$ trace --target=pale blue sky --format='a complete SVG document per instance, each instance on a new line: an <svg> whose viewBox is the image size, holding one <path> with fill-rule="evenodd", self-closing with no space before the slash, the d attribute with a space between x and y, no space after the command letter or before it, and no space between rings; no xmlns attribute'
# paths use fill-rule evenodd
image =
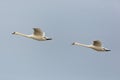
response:
<svg viewBox="0 0 120 80"><path fill-rule="evenodd" d="M120 53L119 49L120 40L119 36L120 32L120 0L18 0L20 1L14 0L0 0L0 25L1 29L0 30L1 34L0 47L1 47L0 54L0 80L120 80ZM45 31L47 36L54 38L52 41L47 41L43 42L37 41L19 36L15 36L10 33L16 31L28 34L31 34L33 30L31 29L34 27L40 27L44 31ZM105 44L103 45L113 51L105 53L97 52L83 47L75 46L71 46L72 42L77 41L82 43L91 44L93 40L97 40L99 39Z"/></svg>

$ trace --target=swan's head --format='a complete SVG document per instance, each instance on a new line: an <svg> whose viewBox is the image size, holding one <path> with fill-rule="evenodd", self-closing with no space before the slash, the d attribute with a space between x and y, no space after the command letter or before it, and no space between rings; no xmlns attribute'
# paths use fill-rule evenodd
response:
<svg viewBox="0 0 120 80"><path fill-rule="evenodd" d="M16 35L21 33L18 32L14 32L11 34L15 34Z"/></svg>
<svg viewBox="0 0 120 80"><path fill-rule="evenodd" d="M78 42L73 42L72 45L76 45L77 43Z"/></svg>
<svg viewBox="0 0 120 80"><path fill-rule="evenodd" d="M12 32L12 34L15 34L17 32Z"/></svg>
<svg viewBox="0 0 120 80"><path fill-rule="evenodd" d="M75 45L75 42L73 42L72 45Z"/></svg>

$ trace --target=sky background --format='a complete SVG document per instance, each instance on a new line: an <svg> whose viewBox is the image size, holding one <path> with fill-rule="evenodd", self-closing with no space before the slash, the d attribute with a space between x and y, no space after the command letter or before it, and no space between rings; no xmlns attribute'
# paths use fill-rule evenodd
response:
<svg viewBox="0 0 120 80"><path fill-rule="evenodd" d="M1 47L0 54L0 80L120 80L120 46L119 48L120 40L120 0L0 0L0 29L1 35L0 49ZM47 34L45 35L54 39L50 41L38 41L26 38L19 36L12 35L11 33L15 31L21 32L27 34L32 34L34 27L38 27L42 29ZM82 47L70 45L75 41L87 44L91 44L93 40L100 40L103 42L104 46L111 50L111 52L97 52L93 50Z"/></svg>

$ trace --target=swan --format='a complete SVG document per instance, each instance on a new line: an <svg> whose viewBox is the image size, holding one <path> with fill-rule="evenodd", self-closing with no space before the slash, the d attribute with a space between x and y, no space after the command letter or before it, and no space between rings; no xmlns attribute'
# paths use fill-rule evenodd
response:
<svg viewBox="0 0 120 80"><path fill-rule="evenodd" d="M49 38L45 36L45 32L41 32L43 31L39 28L33 28L34 31L33 34L29 35L18 32L14 32L11 34L15 35L19 35L22 36L36 40L41 41L52 40L52 38Z"/></svg>
<svg viewBox="0 0 120 80"><path fill-rule="evenodd" d="M85 47L90 48L97 51L112 51L106 48L102 47L102 44L100 40L96 40L92 42L94 43L91 45L82 44L78 42L73 42L72 45L76 45Z"/></svg>

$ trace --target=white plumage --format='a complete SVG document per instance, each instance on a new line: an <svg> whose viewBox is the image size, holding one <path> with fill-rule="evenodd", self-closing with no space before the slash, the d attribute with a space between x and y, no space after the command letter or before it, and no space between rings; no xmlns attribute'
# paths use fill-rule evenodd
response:
<svg viewBox="0 0 120 80"><path fill-rule="evenodd" d="M91 45L82 44L78 42L71 43L73 44L71 45L76 45L85 47L93 49L97 51L112 51L106 48L102 47L102 45L101 41L97 40L96 40L92 42L94 43Z"/></svg>
<svg viewBox="0 0 120 80"><path fill-rule="evenodd" d="M52 38L49 38L45 36L45 32L41 32L43 31L39 28L33 28L34 31L33 34L29 35L18 32L14 32L11 34L23 36L29 38L40 41L52 40Z"/></svg>

